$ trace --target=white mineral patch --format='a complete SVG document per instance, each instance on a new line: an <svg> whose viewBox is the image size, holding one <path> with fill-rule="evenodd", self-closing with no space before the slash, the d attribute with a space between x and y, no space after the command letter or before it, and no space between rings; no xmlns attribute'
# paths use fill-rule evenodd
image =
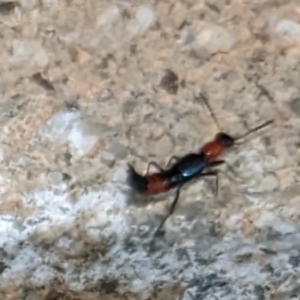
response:
<svg viewBox="0 0 300 300"><path fill-rule="evenodd" d="M49 60L46 52L42 45L38 42L33 40L34 41L28 40L14 40L12 44L12 56L9 58L9 62L15 66L25 65L27 66L29 65L35 67L39 67L43 68L47 65Z"/></svg>
<svg viewBox="0 0 300 300"><path fill-rule="evenodd" d="M277 33L287 38L293 38L299 41L300 41L300 24L292 20L287 19L283 19L285 20L282 20L277 24L276 29Z"/></svg>
<svg viewBox="0 0 300 300"><path fill-rule="evenodd" d="M140 6L137 11L135 19L132 20L128 23L127 28L128 32L133 36L135 35L142 34L152 23L155 15L154 11L152 7L148 5L143 5L145 6Z"/></svg>
<svg viewBox="0 0 300 300"><path fill-rule="evenodd" d="M132 231L127 215L128 210L127 195L121 192L114 183L109 183L100 189L88 191L80 196L77 202L71 202L66 192L66 186L62 184L60 190L55 192L48 190L33 190L23 197L24 204L36 208L31 216L21 220L11 216L1 216L0 221L0 247L14 258L6 260L9 267L2 274L2 280L0 286L7 284L15 278L26 278L35 285L40 286L48 282L56 276L61 277L72 289L79 290L98 283L105 275L120 278L136 278L126 283L132 292L139 292L145 297L150 294L153 284L158 281L171 283L179 280L186 283L194 280L199 277L218 273L224 269L230 278L240 284L258 284L267 278L267 274L262 272L260 266L257 262L250 262L246 264L235 264L235 258L237 254L254 253L259 251L260 245L248 243L234 234L228 234L221 240L216 241L205 251L201 251L201 256L212 257L216 258L215 262L205 265L190 263L190 258L193 262L198 254L194 249L201 244L201 240L189 239L182 245L187 255L179 259L175 248L171 248L166 251L160 251L156 254L150 255L147 250L139 245L142 240L138 240L136 251L127 251L124 247L124 240ZM114 242L109 248L104 261L102 256L98 253L98 258L91 263L78 264L78 260L70 258L66 259L61 254L66 252L76 254L85 249L83 238L98 244L113 238ZM293 234L293 229L281 220L274 223L274 230L279 230L283 233ZM65 271L59 274L53 265L58 265ZM55 247L39 247L42 243L55 245ZM280 266L286 262L276 260L276 264ZM79 231L84 232L84 237L79 238ZM236 222L232 216L232 226ZM270 214L270 220L274 217ZM64 235L69 232L69 236ZM190 291L194 293L192 287Z"/></svg>
<svg viewBox="0 0 300 300"><path fill-rule="evenodd" d="M98 17L96 24L97 29L98 28L104 26L108 26L119 20L122 17L120 9L115 5L112 5L102 14Z"/></svg>
<svg viewBox="0 0 300 300"><path fill-rule="evenodd" d="M55 270L49 266L49 259L54 256L51 251L44 253L35 248L33 244L29 242L33 236L37 236L47 243L47 237L53 237L57 242L58 249L64 249L71 250L77 246L73 240L60 236L69 229L75 228L76 222L76 218L84 214L89 213L87 220L83 220L81 224L89 236L91 226L98 227L98 241L99 239L99 234L110 236L116 234L121 238L124 234L128 233L128 226L126 221L126 217L123 213L126 202L126 196L108 187L106 189L87 193L83 195L77 203L71 204L62 187L60 194L49 190L35 190L25 195L23 200L26 205L34 207L37 209L33 215L23 220L18 221L17 218L10 216L1 216L0 223L0 246L6 253L17 256L11 263L9 268L2 275L4 280L3 284L18 276L27 276L31 271L35 270L31 279L39 284L44 284L54 276ZM96 280L104 275L101 271L96 277L96 272L93 272L91 280ZM25 241L27 242L21 247L19 243ZM54 230L57 225L60 230ZM101 230L102 225L107 227L105 228ZM79 247L81 242L77 242Z"/></svg>
<svg viewBox="0 0 300 300"><path fill-rule="evenodd" d="M39 135L43 140L48 139L54 141L67 142L71 148L72 154L82 156L88 153L93 147L97 143L98 139L96 136L90 135L84 127L82 122L80 118L80 111L68 111L66 112L59 112L50 119L44 127L40 130Z"/></svg>
<svg viewBox="0 0 300 300"><path fill-rule="evenodd" d="M228 52L233 46L235 42L233 35L229 33L226 29L218 26L212 26L209 28L204 29L206 30L201 31L197 37L197 42L200 47L203 47L209 51L209 53L214 54L220 52Z"/></svg>

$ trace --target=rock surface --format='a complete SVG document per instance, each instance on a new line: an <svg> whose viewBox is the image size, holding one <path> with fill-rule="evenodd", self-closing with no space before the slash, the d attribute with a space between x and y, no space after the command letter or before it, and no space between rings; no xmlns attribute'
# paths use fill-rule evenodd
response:
<svg viewBox="0 0 300 300"><path fill-rule="evenodd" d="M0 83L0 162L0 299L33 299L174 300L227 300L300 299L300 203L299 138L300 112L300 3L295 0L237 1L187 1L98 1L94 0L56 1L21 0L0 3L1 78ZM218 197L214 194L215 184L213 180L200 180L183 189L178 207L164 226L165 234L157 240L153 248L149 248L153 234L174 196L174 192L151 199L132 194L125 182L128 161L143 173L151 160L164 166L171 155L180 155L197 150L220 130L237 135L270 118L274 118L274 125L231 151L225 158L236 174L236 179L226 166L220 168ZM203 101L205 95L217 119L217 125Z"/></svg>

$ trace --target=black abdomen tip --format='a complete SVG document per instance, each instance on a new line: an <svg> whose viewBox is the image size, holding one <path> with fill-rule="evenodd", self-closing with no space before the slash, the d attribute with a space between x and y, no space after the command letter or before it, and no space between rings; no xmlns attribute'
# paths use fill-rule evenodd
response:
<svg viewBox="0 0 300 300"><path fill-rule="evenodd" d="M147 191L147 189L148 183L146 178L141 175L137 173L132 165L128 164L128 168L127 183L132 189L140 193L143 193Z"/></svg>

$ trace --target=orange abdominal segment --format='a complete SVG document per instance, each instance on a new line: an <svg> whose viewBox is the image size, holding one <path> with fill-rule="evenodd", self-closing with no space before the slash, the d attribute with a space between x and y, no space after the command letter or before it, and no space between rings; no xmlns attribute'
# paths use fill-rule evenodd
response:
<svg viewBox="0 0 300 300"><path fill-rule="evenodd" d="M151 174L153 175L149 175L147 179L148 181L148 185L147 192L145 193L153 195L162 193L168 191L168 183L166 179L167 178L165 178L159 174Z"/></svg>
<svg viewBox="0 0 300 300"><path fill-rule="evenodd" d="M217 160L222 154L224 150L222 146L216 141L212 141L204 145L200 150L200 152L204 153L208 160L213 161Z"/></svg>

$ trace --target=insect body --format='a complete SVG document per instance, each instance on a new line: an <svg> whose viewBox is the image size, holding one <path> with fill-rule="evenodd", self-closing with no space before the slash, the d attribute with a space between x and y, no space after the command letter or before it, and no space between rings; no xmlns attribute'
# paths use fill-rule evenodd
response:
<svg viewBox="0 0 300 300"><path fill-rule="evenodd" d="M180 158L173 155L164 169L155 162L149 162L146 175L141 175L135 171L132 165L129 165L129 168L127 182L130 187L141 194L148 195L155 195L167 192L173 189L176 189L175 197L167 214L154 234L156 236L169 216L173 214L179 198L181 188L187 183L195 179L202 177L214 176L216 179L216 193L218 193L218 171L210 171L206 172L205 170L226 163L224 160L220 160L221 155L227 150L238 144L237 141L244 138L250 134L259 130L273 123L273 119L266 122L248 131L244 134L235 138L223 132L217 133L212 141L209 141L200 148L198 153L190 153ZM150 165L156 168L157 172L149 174ZM217 125L216 119L207 103L206 103L211 112L211 113ZM172 165L172 161L175 161ZM231 168L227 165L230 170Z"/></svg>
<svg viewBox="0 0 300 300"><path fill-rule="evenodd" d="M149 175L149 170L145 176L143 176L137 173L133 167L134 166L129 165L129 169L128 184L135 190L142 194L149 195L155 195L163 193L168 191L172 189L180 187L190 181L200 176L203 176L207 173L203 173L204 169L210 166L215 166L224 162L220 161L209 162L206 157L204 153L191 153L179 158L172 157L176 162L170 167L166 169L161 168L153 162L150 162L149 166L154 165L158 170L158 172Z"/></svg>

